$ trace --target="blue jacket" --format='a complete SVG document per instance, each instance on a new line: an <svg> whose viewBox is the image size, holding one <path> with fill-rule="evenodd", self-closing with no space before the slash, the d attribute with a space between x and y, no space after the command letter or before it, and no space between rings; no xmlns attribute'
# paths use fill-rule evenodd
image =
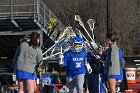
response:
<svg viewBox="0 0 140 93"><path fill-rule="evenodd" d="M80 74L85 74L86 72L85 64L86 60L86 56L87 54L85 50L83 48L82 51L79 53L78 54L73 52L72 50L68 50L68 51L64 53L64 66L66 66L66 76L69 77L73 77Z"/></svg>
<svg viewBox="0 0 140 93"><path fill-rule="evenodd" d="M119 58L121 62L123 58L123 54L121 49L119 47L118 49L119 53Z"/></svg>
<svg viewBox="0 0 140 93"><path fill-rule="evenodd" d="M111 74L109 77L118 79L119 80L123 80L123 72L122 68L121 63L123 59L123 54L121 49L119 47L118 49L119 55L120 67L120 74L118 75ZM102 59L106 59L105 58L109 51L105 51L102 56Z"/></svg>
<svg viewBox="0 0 140 93"><path fill-rule="evenodd" d="M123 80L123 68L121 64L125 64L123 62L123 54L121 49L119 48L118 47L119 54L120 66L120 75L118 76L118 80Z"/></svg>
<svg viewBox="0 0 140 93"><path fill-rule="evenodd" d="M100 61L96 59L93 55L89 53L88 55L87 53L87 63L88 61L93 70L91 71L95 74L103 73L104 68L103 67L102 63L98 62Z"/></svg>
<svg viewBox="0 0 140 93"><path fill-rule="evenodd" d="M105 51L107 51L107 54L105 58L105 64L104 68L106 68L104 70L105 74L109 75L113 75L111 74L116 75L120 75L120 67L119 54L118 48L116 44L117 43L114 43L110 44L109 48Z"/></svg>

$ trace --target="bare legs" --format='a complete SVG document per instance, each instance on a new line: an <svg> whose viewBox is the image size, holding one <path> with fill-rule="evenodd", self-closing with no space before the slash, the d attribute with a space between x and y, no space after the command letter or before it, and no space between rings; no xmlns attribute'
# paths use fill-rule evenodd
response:
<svg viewBox="0 0 140 93"><path fill-rule="evenodd" d="M109 88L109 93L116 93L116 79L114 78L108 78L108 88L109 86L108 90Z"/></svg>
<svg viewBox="0 0 140 93"><path fill-rule="evenodd" d="M19 92L17 93L34 93L37 87L36 86L36 81L34 80L28 79L26 80L22 80L18 81L19 88Z"/></svg>
<svg viewBox="0 0 140 93"><path fill-rule="evenodd" d="M19 89L18 93L25 93L26 89L25 83L24 80L20 80L18 81Z"/></svg>
<svg viewBox="0 0 140 93"><path fill-rule="evenodd" d="M36 89L36 84L35 80L28 79L30 80L25 80L26 84L27 93L34 93Z"/></svg>

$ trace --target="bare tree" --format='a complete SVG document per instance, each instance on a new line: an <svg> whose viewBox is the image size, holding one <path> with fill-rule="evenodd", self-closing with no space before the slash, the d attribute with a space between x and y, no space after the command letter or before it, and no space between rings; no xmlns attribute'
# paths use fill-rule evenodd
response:
<svg viewBox="0 0 140 93"><path fill-rule="evenodd" d="M138 33L140 29L137 27L139 27L138 23L139 23L138 5L137 0L112 0L111 5L110 3L111 7L111 22L112 31L117 33L121 39L121 46L126 57L127 56L137 55L140 53L134 53L137 51L135 50L140 51L140 49L136 48L136 47L140 46L140 42L138 45L138 42L140 39L138 36L136 41L136 36L134 35L139 34L140 36L140 33Z"/></svg>
<svg viewBox="0 0 140 93"><path fill-rule="evenodd" d="M120 37L121 41L120 46L123 50L124 55L127 56L140 56L140 0L110 0L110 7L111 31L114 32ZM94 31L96 39L96 42L102 42L105 40L106 30L106 0L43 0L46 4L56 15L65 26L69 26L69 25L73 27L75 26L74 16L77 14L80 15L80 16L85 24L86 28L88 28L88 26L86 23L87 20L90 19L90 18L95 20L96 22ZM32 3L33 0L20 0L20 2L17 1L19 0L13 0L14 2L12 3L17 3L20 5L22 5L24 3ZM0 3L0 5L4 3L9 3L8 0L1 0ZM9 12L8 8L3 8L5 9L0 8L0 11L8 10ZM25 8L26 12L28 10L33 10L30 8ZM19 9L20 8L15 8L15 10L19 10L22 9L22 7Z"/></svg>

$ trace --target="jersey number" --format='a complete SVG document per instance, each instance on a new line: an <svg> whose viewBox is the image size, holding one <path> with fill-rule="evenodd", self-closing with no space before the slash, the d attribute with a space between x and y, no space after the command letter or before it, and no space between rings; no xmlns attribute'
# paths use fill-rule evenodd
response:
<svg viewBox="0 0 140 93"><path fill-rule="evenodd" d="M81 61L80 63L76 63L76 68L80 68L81 66Z"/></svg>

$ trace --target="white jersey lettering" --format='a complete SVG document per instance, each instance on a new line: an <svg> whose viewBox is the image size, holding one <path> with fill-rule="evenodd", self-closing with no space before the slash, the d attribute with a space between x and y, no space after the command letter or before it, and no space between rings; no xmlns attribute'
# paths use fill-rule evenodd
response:
<svg viewBox="0 0 140 93"><path fill-rule="evenodd" d="M72 58L74 62L75 61L83 61L83 58Z"/></svg>
<svg viewBox="0 0 140 93"><path fill-rule="evenodd" d="M81 62L77 63L76 64L76 68L80 68L81 66Z"/></svg>

